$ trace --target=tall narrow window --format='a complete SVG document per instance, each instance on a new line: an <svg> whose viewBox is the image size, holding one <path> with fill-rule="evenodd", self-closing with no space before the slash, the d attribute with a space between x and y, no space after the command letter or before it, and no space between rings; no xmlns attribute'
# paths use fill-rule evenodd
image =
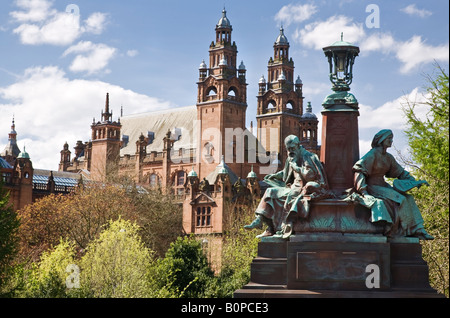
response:
<svg viewBox="0 0 450 318"><path fill-rule="evenodd" d="M211 225L211 213L212 211L210 206L205 207L205 206L201 207L197 207L196 214L196 227L210 227Z"/></svg>

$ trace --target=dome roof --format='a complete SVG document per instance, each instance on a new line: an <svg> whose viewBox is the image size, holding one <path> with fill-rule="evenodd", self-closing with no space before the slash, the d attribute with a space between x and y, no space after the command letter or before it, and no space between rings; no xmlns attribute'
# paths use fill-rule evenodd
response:
<svg viewBox="0 0 450 318"><path fill-rule="evenodd" d="M311 102L308 102L305 112L302 116L302 118L306 118L317 119L317 117L313 112L312 114L312 109Z"/></svg>
<svg viewBox="0 0 450 318"><path fill-rule="evenodd" d="M265 84L266 82L265 77L264 79L264 75L262 75L259 81L260 84Z"/></svg>
<svg viewBox="0 0 450 318"><path fill-rule="evenodd" d="M195 172L194 167L191 168L193 169L189 172L188 177L198 177L197 173Z"/></svg>
<svg viewBox="0 0 450 318"><path fill-rule="evenodd" d="M253 171L253 165L250 173L249 171L249 174L247 175L247 179L250 178L257 178L257 174Z"/></svg>
<svg viewBox="0 0 450 318"><path fill-rule="evenodd" d="M217 27L220 28L231 28L231 24L229 20L226 15L226 12L225 7L222 12L222 16L219 20L217 24Z"/></svg>
<svg viewBox="0 0 450 318"><path fill-rule="evenodd" d="M295 84L302 84L302 81L299 75L296 80Z"/></svg>
<svg viewBox="0 0 450 318"><path fill-rule="evenodd" d="M203 59L201 65L200 63L199 69L207 69L207 66L204 60Z"/></svg>
<svg viewBox="0 0 450 318"><path fill-rule="evenodd" d="M21 151L18 157L19 158L30 159L30 157L28 153L26 152L25 147L24 145L24 149L22 153Z"/></svg>
<svg viewBox="0 0 450 318"><path fill-rule="evenodd" d="M288 39L287 38L284 34L284 30L282 26L280 29L280 33L275 42L276 45L289 45Z"/></svg>
<svg viewBox="0 0 450 318"><path fill-rule="evenodd" d="M244 64L242 60L241 63L239 66L239 70L245 70L246 69Z"/></svg>

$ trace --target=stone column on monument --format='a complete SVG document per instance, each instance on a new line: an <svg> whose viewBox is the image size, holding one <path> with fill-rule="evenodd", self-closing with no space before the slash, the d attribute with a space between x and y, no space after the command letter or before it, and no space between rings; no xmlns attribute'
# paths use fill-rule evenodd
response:
<svg viewBox="0 0 450 318"><path fill-rule="evenodd" d="M323 102L322 140L321 153L320 159L324 165L327 176L330 189L338 195L347 189L353 187L353 177L352 168L354 164L359 158L358 114L358 102L354 95L349 92L353 76L352 70L354 61L359 52L359 48L349 43L344 41L341 34L341 41L336 42L330 46L323 48L325 54L328 58L330 69L330 80L333 84L333 93L327 96Z"/></svg>

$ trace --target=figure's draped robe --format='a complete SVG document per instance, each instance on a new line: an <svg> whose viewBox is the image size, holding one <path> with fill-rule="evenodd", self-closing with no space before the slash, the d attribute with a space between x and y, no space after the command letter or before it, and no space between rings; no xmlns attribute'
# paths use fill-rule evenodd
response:
<svg viewBox="0 0 450 318"><path fill-rule="evenodd" d="M354 164L353 169L355 176L355 189L358 194L367 191L369 196L362 197L355 193L353 197L360 203L371 210L371 222L385 221L387 225L386 235L391 236L409 236L414 234L418 229L423 228L423 220L420 211L411 195L397 191L385 181L384 177L391 178L396 178L402 180L415 180L404 168L400 166L392 155L384 151L382 147L375 147Z"/></svg>
<svg viewBox="0 0 450 318"><path fill-rule="evenodd" d="M322 165L318 157L314 154L303 149L301 158L296 161L297 166L300 168L295 172L287 159L284 169L275 174L270 178L265 177L264 181L271 186L265 192L255 213L261 215L273 220L275 231L282 231L282 225L288 214L292 212L301 218L307 218L309 214L309 201L315 199L319 199L327 194L328 187L325 173Z"/></svg>

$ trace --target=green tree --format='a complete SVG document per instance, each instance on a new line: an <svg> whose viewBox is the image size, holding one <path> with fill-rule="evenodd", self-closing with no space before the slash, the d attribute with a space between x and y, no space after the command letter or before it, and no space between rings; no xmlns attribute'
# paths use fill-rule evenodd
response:
<svg viewBox="0 0 450 318"><path fill-rule="evenodd" d="M227 210L225 224L225 231L223 240L222 257L222 266L219 274L216 280L210 289L211 297L228 298L233 296L234 291L241 288L250 281L250 276L251 264L253 260L257 255L257 248L259 240L254 231L246 231L243 226L251 223L254 217L254 212L257 201L252 204L248 203L244 205L230 203L225 206Z"/></svg>
<svg viewBox="0 0 450 318"><path fill-rule="evenodd" d="M177 298L201 298L206 296L205 293L214 278L214 274L208 265L208 261L202 249L200 242L191 237L179 237L176 241L171 244L164 258L157 260L151 270L151 282L153 293L152 297Z"/></svg>
<svg viewBox="0 0 450 318"><path fill-rule="evenodd" d="M157 257L164 257L171 243L183 234L182 223L182 206L175 200L174 195L162 193L160 189L148 188L142 189L146 191L131 191L128 193L135 210L136 221L141 228L140 233L146 246L155 252Z"/></svg>
<svg viewBox="0 0 450 318"><path fill-rule="evenodd" d="M110 220L116 220L121 217L125 219L133 220L135 213L133 205L125 190L116 186L91 183L85 187L79 187L72 195L49 195L27 206L18 212L21 218L20 235L21 240L20 247L20 253L23 260L38 261L41 253L58 244L61 238L67 238L76 243L78 250L82 252L91 240L98 238L99 234L108 225Z"/></svg>
<svg viewBox="0 0 450 318"><path fill-rule="evenodd" d="M7 279L11 263L17 251L18 236L17 236L20 223L18 217L9 201L9 191L3 187L2 179L0 182L0 295L2 292L2 287Z"/></svg>
<svg viewBox="0 0 450 318"><path fill-rule="evenodd" d="M81 283L82 293L86 296L90 297L113 298L126 298L149 297L149 282L148 273L149 266L152 262L153 252L144 246L139 235L139 230L137 225L127 220L120 219L110 223L109 227L101 233L99 238L89 243L86 254L81 260Z"/></svg>
<svg viewBox="0 0 450 318"><path fill-rule="evenodd" d="M430 282L434 288L448 297L449 293L449 186L449 76L440 66L436 64L436 74L426 76L427 82L425 102L421 103L408 101L403 108L407 121L408 126L406 130L411 151L411 159L403 161L412 168L414 175L418 178L427 180L430 185L429 187L423 187L413 192L424 219L427 230L436 240L423 242L424 259L428 262L430 269ZM425 108L427 113L425 118L420 118L417 114L417 107Z"/></svg>
<svg viewBox="0 0 450 318"><path fill-rule="evenodd" d="M42 253L39 263L33 263L30 269L26 270L22 273L25 283L24 289L21 294L25 297L38 298L62 298L69 297L73 293L67 287L66 281L72 273L71 266L77 266L75 263L75 244L65 240L61 240L59 244L53 248Z"/></svg>

